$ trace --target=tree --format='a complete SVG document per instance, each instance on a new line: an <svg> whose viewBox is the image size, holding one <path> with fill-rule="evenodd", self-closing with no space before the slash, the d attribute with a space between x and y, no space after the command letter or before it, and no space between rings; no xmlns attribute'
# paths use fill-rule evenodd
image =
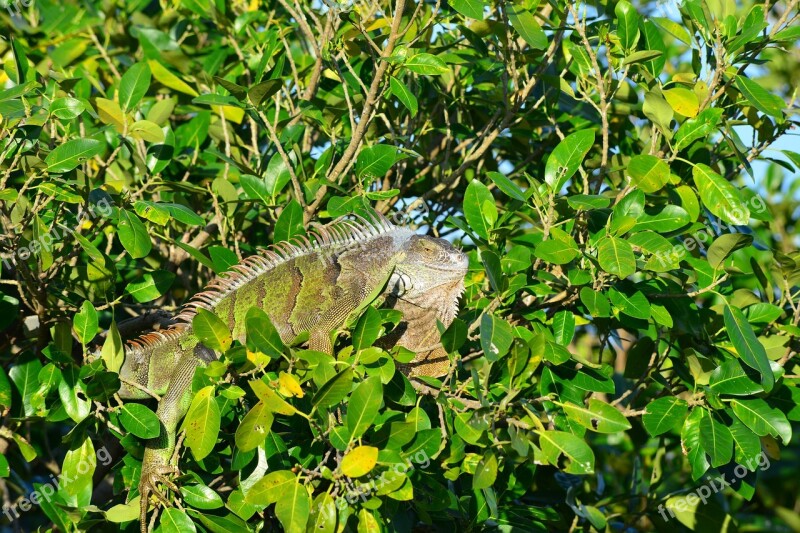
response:
<svg viewBox="0 0 800 533"><path fill-rule="evenodd" d="M136 530L137 504L125 498L137 486L143 444L159 429L151 404L115 399L120 382L107 363L121 356L122 341L157 324L211 280L260 247L302 236L310 226L370 208L463 246L471 261L459 317L441 336L455 363L450 375L415 388L394 366L409 354L353 344L340 336L336 357L348 370L336 373L332 358L290 346L278 358L234 344L195 378L195 395L180 456L180 489L160 516L160 530L242 531L279 523L288 531L410 531L423 524L450 530L720 530L798 526L793 426L800 418L798 363L800 254L795 250L800 152L790 149L797 75L798 2L752 3L689 0L676 4L450 1L298 2L53 2L11 3L2 16L8 35L0 43L0 210L2 250L0 376L0 481L6 524L20 528ZM360 324L379 336L393 328L393 315L368 309ZM90 363L85 356L101 345L103 357Z"/></svg>

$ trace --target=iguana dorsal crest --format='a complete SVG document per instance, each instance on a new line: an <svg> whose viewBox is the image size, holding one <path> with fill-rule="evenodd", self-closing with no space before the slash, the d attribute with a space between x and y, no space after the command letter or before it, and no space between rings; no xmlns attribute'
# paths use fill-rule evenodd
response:
<svg viewBox="0 0 800 533"><path fill-rule="evenodd" d="M326 226L318 226L308 232L308 236L296 237L293 241L276 243L261 251L256 255L248 257L228 271L218 276L207 285L206 289L192 297L175 317L175 324L164 330L148 333L128 342L126 351L135 358L145 350L154 348L181 336L191 324L199 307L213 312L217 304L227 296L259 277L288 261L314 253L335 254L338 250L362 245L366 247L376 238L386 236L395 236L406 238L413 233L410 229L394 225L380 213L374 212L368 219L355 214L355 220L347 219L339 219Z"/></svg>

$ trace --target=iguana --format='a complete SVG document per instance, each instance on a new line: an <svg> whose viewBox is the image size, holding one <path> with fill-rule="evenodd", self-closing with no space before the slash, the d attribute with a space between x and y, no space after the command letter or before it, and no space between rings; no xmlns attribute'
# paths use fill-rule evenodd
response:
<svg viewBox="0 0 800 533"><path fill-rule="evenodd" d="M388 341L419 352L412 362L400 368L409 376L428 375L437 377L448 373L449 361L439 342L437 319L446 326L452 322L463 290L468 261L465 255L445 240L417 235L409 228L392 224L377 213L371 219L342 220L312 232L294 244L283 242L247 259L210 283L205 290L192 298L175 318L175 324L162 331L147 333L127 344L120 373L123 385L118 395L125 399L147 399L149 390L162 396L156 412L162 425L161 434L146 445L139 488L141 499L141 531L147 533L146 516L150 495L164 499L156 484L161 483L173 490L178 489L165 475L179 472L170 462L175 446L177 425L191 404L191 382L196 368L217 358L217 354L202 344L192 332L192 319L199 307L211 311L226 322L235 339L245 342L244 316L251 307L257 306L267 313L284 342L289 343L307 331L309 349L332 354L335 334L342 326L381 296L385 297L388 305L404 312L404 318Z"/></svg>

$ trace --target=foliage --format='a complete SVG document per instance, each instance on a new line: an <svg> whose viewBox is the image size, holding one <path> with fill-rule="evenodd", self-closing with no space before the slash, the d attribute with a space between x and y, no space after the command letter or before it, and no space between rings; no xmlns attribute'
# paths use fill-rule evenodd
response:
<svg viewBox="0 0 800 533"><path fill-rule="evenodd" d="M657 5L483 0L337 2L86 2L35 0L3 11L0 82L0 243L4 259L0 289L0 407L0 492L18 510L0 519L23 528L136 530L137 488L143 444L159 430L152 404L117 400L123 340L161 321L191 295L259 247L301 236L311 222L325 222L369 206L430 233L459 242L470 255L470 269L458 319L442 335L456 364L450 375L416 388L395 367L410 355L371 346L398 318L369 307L349 336L339 336L336 357L282 344L264 312L247 314L248 346L240 346L211 312L195 318L206 342L225 355L194 376L196 393L186 420L179 493L160 517L160 531L244 531L279 523L288 531L409 531L423 524L455 530L798 530L795 422L800 420L798 364L800 254L796 250L798 151L768 151L794 124L799 4L692 0ZM731 485L702 500L678 497L723 476ZM90 363L85 355L102 344L101 358ZM31 510L31 492L48 492Z"/></svg>

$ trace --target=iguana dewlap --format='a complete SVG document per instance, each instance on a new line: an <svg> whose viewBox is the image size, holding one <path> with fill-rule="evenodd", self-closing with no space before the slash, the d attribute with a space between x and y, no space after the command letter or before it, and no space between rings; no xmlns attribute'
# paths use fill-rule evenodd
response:
<svg viewBox="0 0 800 533"><path fill-rule="evenodd" d="M191 323L197 308L207 309L226 322L236 340L245 341L244 317L249 308L257 306L267 313L285 343L289 343L304 331L309 333L308 348L333 354L332 336L349 318L356 317L363 309L384 294L388 305L403 312L404 319L390 341L419 353L409 365L400 365L405 374L440 376L448 373L449 361L439 342L437 320L448 326L454 318L468 265L467 257L445 240L416 235L411 229L393 225L377 214L372 220L341 221L310 233L310 237L297 244L279 243L259 255L250 257L213 281L190 301L176 318L177 323L164 331L145 334L127 344L120 376L162 396L156 412L162 424L161 436L146 443L140 484L142 532L146 531L146 513L150 492L160 495L156 485L159 481L175 489L164 475L178 470L169 463L175 446L176 428L191 404L191 382L196 368L216 358L217 354L200 343L192 333ZM126 399L147 399L147 393L124 383L119 395Z"/></svg>

